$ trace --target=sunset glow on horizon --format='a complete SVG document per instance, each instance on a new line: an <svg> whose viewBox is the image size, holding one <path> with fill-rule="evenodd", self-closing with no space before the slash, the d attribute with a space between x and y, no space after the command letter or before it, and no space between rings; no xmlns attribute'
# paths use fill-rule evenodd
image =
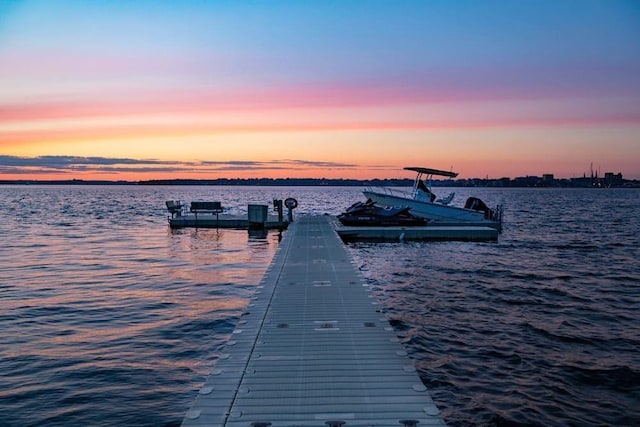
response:
<svg viewBox="0 0 640 427"><path fill-rule="evenodd" d="M636 1L405 2L263 2L143 1L136 2L10 1L0 3L0 179L82 179L137 180L181 178L406 178L405 165L457 170L462 178L484 177L497 178L553 173L558 177L582 176L592 164L603 172L621 172L627 179L640 179L640 7Z"/></svg>

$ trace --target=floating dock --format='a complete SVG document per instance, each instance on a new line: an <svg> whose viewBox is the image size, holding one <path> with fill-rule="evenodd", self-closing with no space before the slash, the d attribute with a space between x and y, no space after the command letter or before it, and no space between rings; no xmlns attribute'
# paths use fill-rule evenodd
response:
<svg viewBox="0 0 640 427"><path fill-rule="evenodd" d="M219 228L242 229L252 228L252 224L249 220L247 216L236 216L225 214L200 213L196 215L191 213L180 215L169 219L169 224L171 228ZM289 223L286 221L279 221L278 216L274 215L269 215L265 222L256 223L256 228L273 229L277 229L282 230L287 229Z"/></svg>
<svg viewBox="0 0 640 427"><path fill-rule="evenodd" d="M303 216L290 225L271 264L221 355L183 420L182 426L251 426L255 427L300 426L444 426L444 422L395 333L382 313L366 282L354 267L328 216Z"/></svg>
<svg viewBox="0 0 640 427"><path fill-rule="evenodd" d="M287 228L289 223L293 221L293 211L297 206L297 200L288 197L285 201L288 211L287 221L284 221L283 202L278 199L273 199L274 207L279 215L268 215L268 205L248 204L247 215L243 217L224 214L225 209L220 201L192 201L188 211L187 206L179 201L170 200L165 202L167 209L171 215L168 219L171 228L184 228L188 227L199 228L222 228L245 229L276 229L283 230Z"/></svg>
<svg viewBox="0 0 640 427"><path fill-rule="evenodd" d="M495 228L484 226L454 225L397 226L344 226L337 219L332 223L338 235L346 242L357 241L401 241L420 240L443 241L494 241L498 240L499 231Z"/></svg>

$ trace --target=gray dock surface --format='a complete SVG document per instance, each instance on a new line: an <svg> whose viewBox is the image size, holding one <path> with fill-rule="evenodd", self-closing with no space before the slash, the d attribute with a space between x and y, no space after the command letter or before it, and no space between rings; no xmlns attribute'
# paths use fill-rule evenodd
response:
<svg viewBox="0 0 640 427"><path fill-rule="evenodd" d="M257 291L224 350L183 421L183 426L267 426L317 426L338 425L351 426L400 426L404 425L443 426L444 422L401 344L373 298L365 281L353 266L349 254L326 216L303 216L291 225Z"/></svg>

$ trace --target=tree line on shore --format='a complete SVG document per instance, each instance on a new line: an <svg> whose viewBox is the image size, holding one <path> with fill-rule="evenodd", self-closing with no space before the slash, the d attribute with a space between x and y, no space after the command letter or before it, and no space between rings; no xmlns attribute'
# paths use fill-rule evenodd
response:
<svg viewBox="0 0 640 427"><path fill-rule="evenodd" d="M74 179L70 180L0 180L0 185L22 184L53 185L180 185L191 186L195 185L210 186L218 185L231 186L375 186L410 187L413 183L414 179L372 179L366 180L350 179L284 178L220 178L216 179L165 179L129 181L85 180ZM570 187L579 188L602 187L640 187L640 181L619 179L612 180L596 179L589 177L565 179L555 179L547 175L542 177L530 176L525 177L492 179L486 178L432 180L431 185L439 187Z"/></svg>

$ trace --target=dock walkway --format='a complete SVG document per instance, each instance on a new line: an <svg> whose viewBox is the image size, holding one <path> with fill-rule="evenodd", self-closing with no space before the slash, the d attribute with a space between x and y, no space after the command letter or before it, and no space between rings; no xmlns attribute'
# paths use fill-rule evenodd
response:
<svg viewBox="0 0 640 427"><path fill-rule="evenodd" d="M326 216L302 216L290 226L256 293L195 401L183 420L183 426L335 426L443 426L444 422L401 344L373 298L365 281L352 265L352 260Z"/></svg>

